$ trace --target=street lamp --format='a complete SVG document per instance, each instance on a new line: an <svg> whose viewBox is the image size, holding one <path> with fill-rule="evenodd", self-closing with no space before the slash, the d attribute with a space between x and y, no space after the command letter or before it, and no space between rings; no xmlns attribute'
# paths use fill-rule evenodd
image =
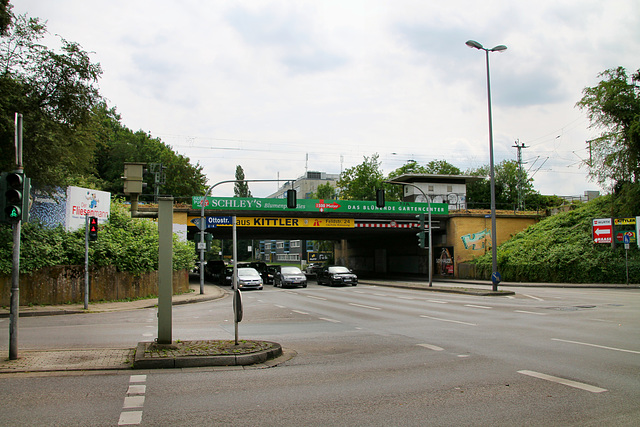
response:
<svg viewBox="0 0 640 427"><path fill-rule="evenodd" d="M489 52L501 52L508 48L503 45L496 46L491 49L484 48L479 42L472 40L467 40L466 45L472 48L485 51L486 57L488 105L489 137L490 159L490 178L491 200L491 224L492 228L491 232L492 244L492 274L491 278L493 285L493 291L497 291L497 286L500 281L500 275L497 268L497 244L495 196L494 156L493 149L493 140L492 117L490 83L489 60Z"/></svg>

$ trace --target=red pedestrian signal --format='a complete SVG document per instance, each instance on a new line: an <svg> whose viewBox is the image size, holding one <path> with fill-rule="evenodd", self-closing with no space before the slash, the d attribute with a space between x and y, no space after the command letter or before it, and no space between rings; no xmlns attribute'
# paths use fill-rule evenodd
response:
<svg viewBox="0 0 640 427"><path fill-rule="evenodd" d="M88 235L89 237L89 241L95 241L97 240L98 232L98 218L96 217L89 217L89 231Z"/></svg>

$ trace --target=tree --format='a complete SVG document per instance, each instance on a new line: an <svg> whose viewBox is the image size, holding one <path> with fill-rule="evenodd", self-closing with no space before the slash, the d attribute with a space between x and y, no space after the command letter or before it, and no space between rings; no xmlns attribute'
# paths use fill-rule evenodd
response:
<svg viewBox="0 0 640 427"><path fill-rule="evenodd" d="M495 166L494 174L495 178L495 196L497 209L521 209L519 201L523 202L524 208L528 206L537 208L542 203L552 202L540 199L540 195L534 190L532 182L527 173L519 167L515 160L504 160ZM465 175L484 177L482 180L474 181L467 185L467 205L473 209L490 209L490 189L489 166L483 166L479 168L468 170Z"/></svg>
<svg viewBox="0 0 640 427"><path fill-rule="evenodd" d="M329 183L324 184L320 184L317 188L315 193L313 193L311 198L320 199L336 199L336 189Z"/></svg>
<svg viewBox="0 0 640 427"><path fill-rule="evenodd" d="M22 113L24 118L24 137L23 153L25 172L38 186L64 185L74 177L92 174L92 142L84 133L76 131L90 121L92 108L99 102L100 98L96 85L98 79L102 72L99 64L92 63L88 53L82 50L78 44L61 39L60 53L50 50L40 43L46 32L46 26L37 18L11 14L11 22L0 39L0 151L7 154L13 153L14 117L15 112ZM14 169L14 155L6 155L0 158L0 169L5 170Z"/></svg>
<svg viewBox="0 0 640 427"><path fill-rule="evenodd" d="M603 79L596 87L586 87L583 91L584 97L576 104L581 110L586 110L590 121L590 127L601 129L600 136L590 141L590 158L586 163L589 169L590 176L601 184L612 182L614 184L626 182L637 184L640 178L640 69L632 76L630 82L626 71L622 66L614 69L609 69L597 75Z"/></svg>
<svg viewBox="0 0 640 427"><path fill-rule="evenodd" d="M243 169L240 165L237 165L235 174L235 178L237 182L234 185L234 197L252 197L251 193L249 189L248 183L245 182L245 175Z"/></svg>
<svg viewBox="0 0 640 427"><path fill-rule="evenodd" d="M434 160L427 163L425 168L426 172L424 173L443 175L460 175L461 173L460 169L444 160Z"/></svg>
<svg viewBox="0 0 640 427"><path fill-rule="evenodd" d="M340 190L340 198L347 200L376 200L376 190L382 187L383 175L380 168L379 155L376 153L370 157L364 156L364 160L361 164L345 170L340 176L337 185Z"/></svg>

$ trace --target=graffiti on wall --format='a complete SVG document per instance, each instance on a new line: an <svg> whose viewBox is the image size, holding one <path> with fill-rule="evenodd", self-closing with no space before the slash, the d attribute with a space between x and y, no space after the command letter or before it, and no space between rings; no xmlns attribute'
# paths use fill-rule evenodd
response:
<svg viewBox="0 0 640 427"><path fill-rule="evenodd" d="M461 239L465 248L465 249L476 250L481 250L485 248L486 237L491 234L491 229L485 229L479 232L469 234L461 236Z"/></svg>

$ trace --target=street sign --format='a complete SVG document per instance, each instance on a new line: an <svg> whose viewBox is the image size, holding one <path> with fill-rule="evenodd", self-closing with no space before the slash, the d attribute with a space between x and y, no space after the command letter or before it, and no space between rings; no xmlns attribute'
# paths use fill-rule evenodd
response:
<svg viewBox="0 0 640 427"><path fill-rule="evenodd" d="M232 220L232 216L205 216L206 228L214 228L218 225L231 225L233 224ZM201 223L201 217L191 219L191 222L199 228L197 229L203 230Z"/></svg>
<svg viewBox="0 0 640 427"><path fill-rule="evenodd" d="M611 218L602 218L600 219L594 219L592 227L593 237L593 241L596 243L600 243L611 244L613 235L613 228Z"/></svg>

